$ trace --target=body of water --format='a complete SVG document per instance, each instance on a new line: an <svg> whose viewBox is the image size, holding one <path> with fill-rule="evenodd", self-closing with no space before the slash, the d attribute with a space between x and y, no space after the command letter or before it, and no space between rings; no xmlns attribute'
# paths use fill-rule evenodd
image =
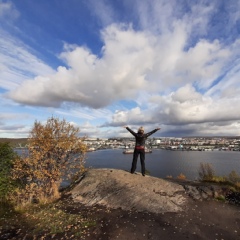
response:
<svg viewBox="0 0 240 240"><path fill-rule="evenodd" d="M199 177L198 173L200 165L200 163L207 163L211 164L214 170L216 175L222 175L220 176L228 175L231 171L235 170L240 175L240 152L232 151L179 151L163 150L153 149L152 153L146 154L145 162L146 170L150 172L150 175L155 177L166 178L167 176L171 176L175 179L181 173L185 175L189 180L195 180ZM125 170L129 171L131 167L132 159L132 154L123 154L123 149L117 149L115 150L101 150L93 152L88 152L86 156L86 167L101 168L113 168ZM138 158L137 171L141 172L141 167L140 160Z"/></svg>
<svg viewBox="0 0 240 240"><path fill-rule="evenodd" d="M152 153L146 154L145 160L146 170L151 174L149 175L162 178L166 178L168 176L172 176L174 179L182 173L190 180L195 180L199 177L198 173L200 165L200 163L207 163L211 164L214 170L216 175L223 176L227 176L231 171L235 170L240 175L240 151L175 151L167 150L153 149ZM86 167L99 168L112 168L125 170L130 171L132 160L132 154L123 154L123 149L110 149L106 150L100 150L92 152L88 152L86 155ZM16 149L16 152L21 155L27 153L27 149ZM140 158L138 158L137 169L138 172L141 172Z"/></svg>

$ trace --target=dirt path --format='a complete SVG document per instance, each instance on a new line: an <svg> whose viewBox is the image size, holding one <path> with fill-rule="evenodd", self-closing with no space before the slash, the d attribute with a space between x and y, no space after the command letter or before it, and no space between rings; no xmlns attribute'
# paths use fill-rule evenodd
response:
<svg viewBox="0 0 240 240"><path fill-rule="evenodd" d="M168 240L173 240L192 239L196 240L200 239L209 240L236 240L240 239L240 207L235 206L213 200L203 201L199 202L193 200L188 202L188 210L176 213L163 213L157 214L144 212L140 213L135 211L126 211L119 209L113 210L102 206L88 207L78 203L74 203L69 198L64 205L67 211L74 213L78 212L93 219L97 222L96 226L88 229L88 232L83 239L90 240L113 240L117 239L124 240L143 240L147 239L152 240L157 240L161 239Z"/></svg>

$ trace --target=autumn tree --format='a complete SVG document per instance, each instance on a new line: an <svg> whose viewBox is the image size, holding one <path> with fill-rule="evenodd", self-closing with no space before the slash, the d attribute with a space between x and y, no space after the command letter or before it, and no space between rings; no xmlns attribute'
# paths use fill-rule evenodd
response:
<svg viewBox="0 0 240 240"><path fill-rule="evenodd" d="M20 197L25 197L25 200L31 201L34 199L49 199L58 197L60 184L63 178L71 180L75 176L80 174L84 170L84 166L86 147L79 135L80 129L67 122L64 120L60 121L58 118L50 117L44 125L36 120L30 133L28 145L29 150L28 156L26 156L19 161L16 161L14 168L14 178L19 180L23 187L19 190L18 194L23 195Z"/></svg>

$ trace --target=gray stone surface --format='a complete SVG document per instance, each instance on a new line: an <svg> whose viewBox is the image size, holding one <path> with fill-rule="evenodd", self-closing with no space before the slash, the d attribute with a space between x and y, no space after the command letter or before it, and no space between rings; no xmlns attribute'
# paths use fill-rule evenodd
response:
<svg viewBox="0 0 240 240"><path fill-rule="evenodd" d="M88 206L100 205L115 209L120 208L124 210L136 210L140 212L149 212L158 213L183 211L186 206L188 197L185 193L184 187L178 184L154 177L148 176L143 177L141 174L131 174L127 171L114 169L91 169L86 172L84 177L81 180L70 192L74 201L76 202L80 202Z"/></svg>

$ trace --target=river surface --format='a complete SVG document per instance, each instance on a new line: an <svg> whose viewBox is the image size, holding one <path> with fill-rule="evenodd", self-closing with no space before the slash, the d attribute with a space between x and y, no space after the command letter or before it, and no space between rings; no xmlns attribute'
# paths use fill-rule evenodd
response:
<svg viewBox="0 0 240 240"><path fill-rule="evenodd" d="M198 171L199 172L200 163L207 163L211 164L215 172L215 175L223 176L227 176L231 171L235 170L240 175L240 151L175 151L167 150L153 149L152 153L147 153L145 159L146 170L148 171L150 175L155 177L166 178L167 176L171 176L175 178L181 174L181 173L185 175L187 179L192 180L197 180L199 177ZM100 150L92 152L88 152L86 155L86 162L85 166L95 168L111 168L120 169L128 171L130 170L132 161L132 154L123 154L123 149L110 149L106 150ZM138 159L137 166L137 171L141 172L140 158ZM21 155L23 150L17 149L16 151Z"/></svg>
<svg viewBox="0 0 240 240"><path fill-rule="evenodd" d="M145 154L145 160L146 170L149 171L150 175L155 177L166 178L167 176L171 176L175 179L181 173L185 175L187 179L191 180L195 180L199 178L198 170L199 172L200 163L207 163L211 164L214 170L216 175L227 176L231 171L235 170L240 175L240 152L234 151L175 151L167 150L153 149L152 153ZM129 171L131 167L132 159L132 154L123 154L123 149L117 149L115 150L101 150L93 152L88 152L86 158L86 166L96 168L113 168L125 170ZM141 172L141 168L140 159L138 159L137 167L137 171Z"/></svg>

